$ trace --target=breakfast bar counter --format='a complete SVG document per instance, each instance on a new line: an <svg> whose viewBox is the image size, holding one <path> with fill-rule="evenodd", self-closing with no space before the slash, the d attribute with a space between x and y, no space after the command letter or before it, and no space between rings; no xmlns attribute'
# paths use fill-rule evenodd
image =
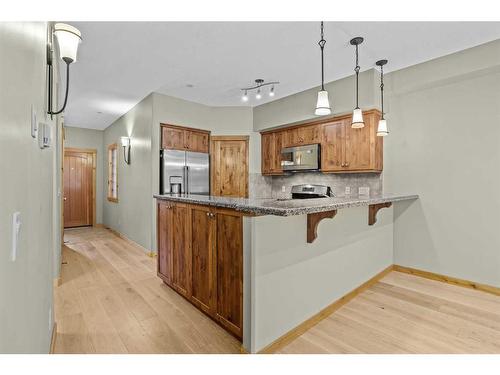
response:
<svg viewBox="0 0 500 375"><path fill-rule="evenodd" d="M309 199L255 199L231 198L197 195L156 195L158 226L158 276L168 285L213 319L242 342L243 350L253 353L270 351L275 343L283 341L290 332L362 285L391 267L394 263L393 244L393 231L396 218L404 213L406 208L419 200L417 195L385 194L350 197L328 197Z"/></svg>

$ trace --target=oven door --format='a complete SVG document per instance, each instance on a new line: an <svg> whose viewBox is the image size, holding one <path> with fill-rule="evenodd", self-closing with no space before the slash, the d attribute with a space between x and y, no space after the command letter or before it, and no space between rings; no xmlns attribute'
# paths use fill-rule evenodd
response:
<svg viewBox="0 0 500 375"><path fill-rule="evenodd" d="M320 161L320 148L319 144L315 144L311 145L302 146L286 148L282 149L281 156L281 164L283 171L310 171L319 170L320 168L319 159Z"/></svg>

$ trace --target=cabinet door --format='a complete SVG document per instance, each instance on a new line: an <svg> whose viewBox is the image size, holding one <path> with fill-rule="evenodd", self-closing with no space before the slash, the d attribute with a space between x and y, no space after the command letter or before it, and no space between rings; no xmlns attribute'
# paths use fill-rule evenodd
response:
<svg viewBox="0 0 500 375"><path fill-rule="evenodd" d="M214 252L215 246L215 239L214 235L215 225L214 215L208 207L198 206L193 205L191 209L191 250L192 288L191 299L194 304L207 313L211 315L215 315L215 298L214 287L216 282L215 277L215 256Z"/></svg>
<svg viewBox="0 0 500 375"><path fill-rule="evenodd" d="M243 317L243 252L242 216L233 215L230 213L218 211L216 222L217 252L216 256L217 274L217 318L224 327L240 338L242 337Z"/></svg>
<svg viewBox="0 0 500 375"><path fill-rule="evenodd" d="M372 130L371 122L367 117L365 120L365 126L362 128L352 128L350 124L351 120L350 119L346 120L345 133L345 169L350 171L369 170L375 168L372 164L372 152L374 151L375 143L372 144L371 130Z"/></svg>
<svg viewBox="0 0 500 375"><path fill-rule="evenodd" d="M172 210L169 203L164 201L159 201L158 205L157 230L158 249L157 260L157 274L170 286L172 282L172 238L173 234L172 229Z"/></svg>
<svg viewBox="0 0 500 375"><path fill-rule="evenodd" d="M311 126L306 126L299 128L299 141L303 144L308 145L306 144L311 144L320 143L321 141L321 126L319 125L315 125Z"/></svg>
<svg viewBox="0 0 500 375"><path fill-rule="evenodd" d="M173 206L172 221L172 262L173 266L172 279L172 286L181 294L186 297L189 297L190 293L191 264L190 259L191 242L189 237L190 231L190 214L189 207L184 204L176 204Z"/></svg>
<svg viewBox="0 0 500 375"><path fill-rule="evenodd" d="M209 153L209 134L204 132L191 131L187 130L186 133L186 149L190 151L196 152L200 152Z"/></svg>
<svg viewBox="0 0 500 375"><path fill-rule="evenodd" d="M289 147L302 145L304 141L301 141L300 132L300 128L293 128L283 131L283 139L284 147Z"/></svg>
<svg viewBox="0 0 500 375"><path fill-rule="evenodd" d="M169 149L184 150L186 149L185 130L166 126L162 126L162 149Z"/></svg>
<svg viewBox="0 0 500 375"><path fill-rule="evenodd" d="M340 171L345 169L344 165L344 150L345 142L344 137L346 125L344 119L339 121L332 122L323 125L323 141L321 144L321 171Z"/></svg>
<svg viewBox="0 0 500 375"><path fill-rule="evenodd" d="M283 146L283 141L284 133L282 132L275 132L277 133L272 133L274 134L273 141L273 146L272 165L271 167L273 174L279 174L283 173L281 163L282 156L281 158L281 153Z"/></svg>
<svg viewBox="0 0 500 375"><path fill-rule="evenodd" d="M266 133L261 135L261 174L272 174L273 170L275 150L275 144L274 140L275 136L275 133Z"/></svg>
<svg viewBox="0 0 500 375"><path fill-rule="evenodd" d="M223 137L212 137L211 170L211 174L212 194L218 196L239 197L243 198L248 196L248 136L233 136Z"/></svg>

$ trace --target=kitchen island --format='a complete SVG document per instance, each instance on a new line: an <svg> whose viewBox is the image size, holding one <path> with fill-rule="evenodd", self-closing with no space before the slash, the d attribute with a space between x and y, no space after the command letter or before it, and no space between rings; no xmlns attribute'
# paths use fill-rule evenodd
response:
<svg viewBox="0 0 500 375"><path fill-rule="evenodd" d="M410 204L419 196L411 195L382 194L381 195L295 200L230 198L196 195L157 195L158 207L158 277L242 341L242 346L246 351L254 353L262 350L393 264L393 215L392 204Z"/></svg>

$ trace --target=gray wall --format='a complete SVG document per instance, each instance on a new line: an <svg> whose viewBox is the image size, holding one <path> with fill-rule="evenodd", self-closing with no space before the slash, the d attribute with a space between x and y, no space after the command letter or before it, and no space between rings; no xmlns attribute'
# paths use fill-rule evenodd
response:
<svg viewBox="0 0 500 375"><path fill-rule="evenodd" d="M152 96L149 95L132 109L116 121L104 131L105 166L107 162L107 147L114 143L118 143L118 203L107 201L107 185L108 171L105 167L103 184L104 198L104 212L103 216L105 225L119 232L147 249L151 249L151 231L153 227L151 219L152 184L151 167L151 135L152 113ZM127 136L131 138L131 165L124 163L121 141L121 136Z"/></svg>
<svg viewBox="0 0 500 375"><path fill-rule="evenodd" d="M96 178L96 223L103 223L103 201L106 197L105 194L106 194L104 178L104 165L107 165L107 154L105 154L103 145L104 141L104 132L100 130L88 129L66 126L65 129L65 147L78 148L93 149L97 149Z"/></svg>
<svg viewBox="0 0 500 375"><path fill-rule="evenodd" d="M386 112L390 134L384 140L384 161L383 184L386 191L401 193L415 193L420 195L420 200L411 205L402 203L395 206L394 253L395 263L500 287L500 234L497 214L500 208L500 170L500 40L387 74L385 78ZM270 128L311 118L315 103L315 88L254 108L254 130ZM334 113L348 112L353 106L353 81L352 77L327 84ZM379 107L379 74L372 70L362 73L360 102L362 108Z"/></svg>
<svg viewBox="0 0 500 375"><path fill-rule="evenodd" d="M9 89L0 91L0 168L2 179L0 188L0 353L48 353L53 322L52 299L54 244L53 190L56 147L39 149L37 141L30 136L30 106L34 104L39 120L52 124L52 135L56 136L55 125L45 116L46 90L46 23L0 23L0 49L8 55L8 67L0 70L0 87ZM12 214L17 211L21 213L22 226L19 237L18 253L16 262L10 261Z"/></svg>
<svg viewBox="0 0 500 375"><path fill-rule="evenodd" d="M496 286L500 286L500 227L498 215L500 211L500 73L500 40L389 74L386 81L388 105L387 116L390 133L385 142L385 158L384 185L386 189L399 192L414 192L420 195L419 201L409 207L400 204L395 210L395 263L407 266Z"/></svg>

